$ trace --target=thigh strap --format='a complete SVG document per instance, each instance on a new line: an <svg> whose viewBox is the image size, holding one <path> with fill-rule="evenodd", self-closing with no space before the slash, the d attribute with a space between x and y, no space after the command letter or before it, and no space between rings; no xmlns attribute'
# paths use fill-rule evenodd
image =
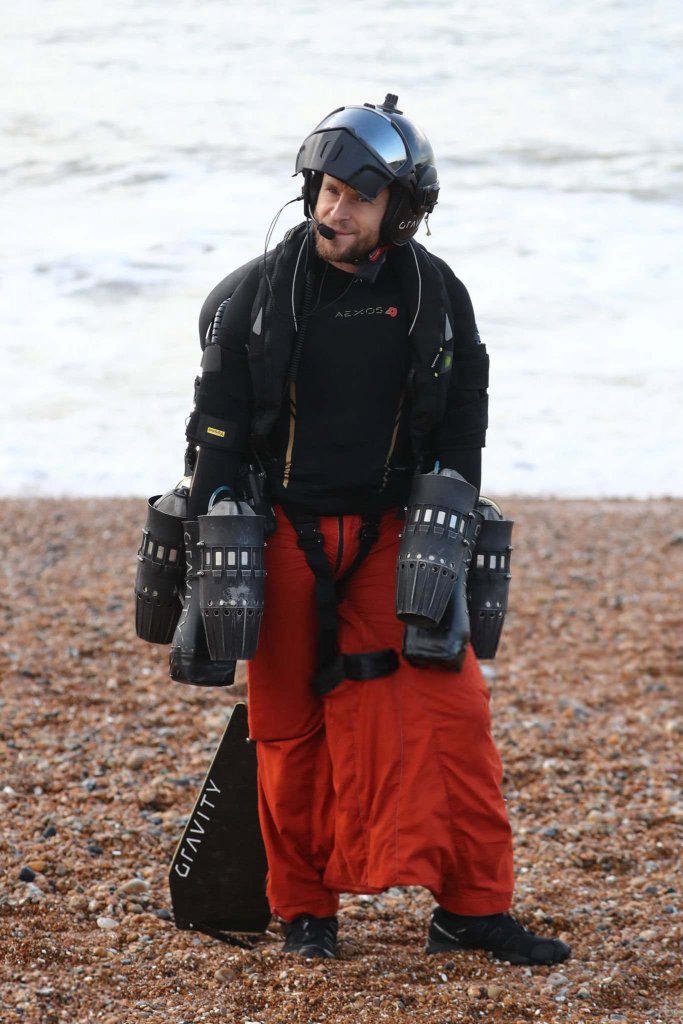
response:
<svg viewBox="0 0 683 1024"><path fill-rule="evenodd" d="M291 506L283 506L284 512L297 534L298 543L315 578L315 593L318 616L318 650L316 668L312 682L314 691L322 696L332 691L345 678L364 680L391 674L398 669L398 656L392 649L345 656L339 650L337 635L338 620L337 607L345 585L367 556L379 535L380 516L376 514L363 514L359 537L359 549L350 566L341 578L335 580L333 571L324 550L324 538L320 528L320 517Z"/></svg>

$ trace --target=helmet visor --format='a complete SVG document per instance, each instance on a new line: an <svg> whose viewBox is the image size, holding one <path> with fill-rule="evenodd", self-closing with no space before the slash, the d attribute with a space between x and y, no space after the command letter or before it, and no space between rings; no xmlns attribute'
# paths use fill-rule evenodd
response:
<svg viewBox="0 0 683 1024"><path fill-rule="evenodd" d="M345 129L352 132L378 155L391 170L398 172L410 158L404 140L389 118L377 111L362 107L346 107L331 114L322 121L314 131L318 132L338 128Z"/></svg>
<svg viewBox="0 0 683 1024"><path fill-rule="evenodd" d="M386 116L376 111L361 107L347 107L334 112L324 119L304 142L297 157L296 172L311 171L326 173L344 182L368 198L374 198L397 178L400 172L409 172L412 168L412 160L402 136Z"/></svg>

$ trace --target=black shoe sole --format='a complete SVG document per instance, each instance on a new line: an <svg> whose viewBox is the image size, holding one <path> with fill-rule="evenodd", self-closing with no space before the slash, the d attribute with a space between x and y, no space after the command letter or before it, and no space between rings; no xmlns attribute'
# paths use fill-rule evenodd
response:
<svg viewBox="0 0 683 1024"><path fill-rule="evenodd" d="M310 959L337 959L337 953L331 953L316 946L309 946L300 948L287 950L283 950L284 955L295 955Z"/></svg>
<svg viewBox="0 0 683 1024"><path fill-rule="evenodd" d="M550 960L541 960L511 951L501 951L487 950L483 947L475 946L467 946L435 940L429 937L424 952L431 954L475 951L476 950L488 952L496 958L514 965L527 966L556 966L566 961L567 957L562 961Z"/></svg>

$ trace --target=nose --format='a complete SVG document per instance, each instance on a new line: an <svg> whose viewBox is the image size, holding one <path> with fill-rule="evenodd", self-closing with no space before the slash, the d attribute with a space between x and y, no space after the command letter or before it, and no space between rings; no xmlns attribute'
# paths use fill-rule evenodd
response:
<svg viewBox="0 0 683 1024"><path fill-rule="evenodd" d="M337 220L342 221L347 219L349 215L349 201L345 193L341 193L333 204L329 215L328 216Z"/></svg>

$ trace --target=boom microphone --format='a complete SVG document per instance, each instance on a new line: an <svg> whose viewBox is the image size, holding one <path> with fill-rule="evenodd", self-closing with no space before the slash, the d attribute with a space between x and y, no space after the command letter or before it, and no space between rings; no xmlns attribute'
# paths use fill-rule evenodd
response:
<svg viewBox="0 0 683 1024"><path fill-rule="evenodd" d="M332 228L318 221L315 216L311 213L311 216L316 226L318 233L323 237L329 240L333 240L336 236L336 231Z"/></svg>

